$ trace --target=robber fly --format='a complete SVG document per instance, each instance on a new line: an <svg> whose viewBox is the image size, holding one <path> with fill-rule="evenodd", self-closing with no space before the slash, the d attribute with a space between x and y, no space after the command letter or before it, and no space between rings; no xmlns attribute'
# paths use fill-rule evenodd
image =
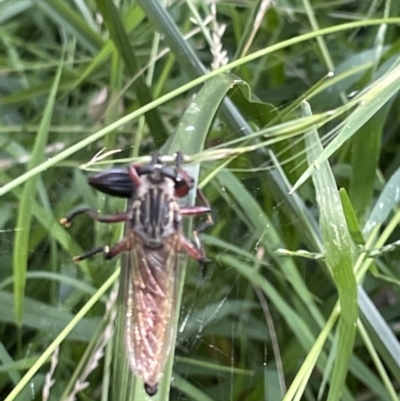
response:
<svg viewBox="0 0 400 401"><path fill-rule="evenodd" d="M194 180L181 166L183 158L182 153L177 153L175 167L163 165L159 153L155 153L150 163L145 165L132 164L126 169L113 169L98 173L89 178L89 183L100 191L116 196L132 198L132 204L127 212L100 217L94 210L83 208L76 210L60 222L68 227L73 219L84 212L99 222L127 222L125 238L110 248L107 246L99 247L73 259L79 261L101 252L107 260L123 252L128 252L127 282L124 286L125 312L125 340L127 357L134 374L144 382L145 391L149 395L154 395L157 391L157 387L170 351L171 342L175 332L175 317L178 258L179 252L184 251L202 264L208 261L195 231L195 245L182 234L182 216L190 216L206 213L208 217L202 228L212 224L209 204L202 192L197 189L197 196L203 204L198 206L179 206L178 199L185 196L194 186Z"/></svg>

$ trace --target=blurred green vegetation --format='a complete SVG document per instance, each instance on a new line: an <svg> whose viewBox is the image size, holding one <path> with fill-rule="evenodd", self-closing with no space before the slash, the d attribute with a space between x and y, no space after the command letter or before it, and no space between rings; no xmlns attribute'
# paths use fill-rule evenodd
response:
<svg viewBox="0 0 400 401"><path fill-rule="evenodd" d="M120 260L106 262L99 256L74 265L72 256L99 245L117 243L124 227L93 222L84 215L67 230L59 225L59 219L76 206L89 205L107 215L125 209L125 201L97 193L86 184L87 172L136 161L160 148L166 155L182 149L189 156L187 167L211 202L216 225L201 235L211 263L201 272L192 260L181 271L177 339L155 400L239 401L340 400L396 401L400 391L400 273L398 241L400 178L399 165L400 3L395 1L253 0L163 2L159 0L3 0L0 4L0 233L0 400L72 400L111 400L146 399L142 387L126 367L121 329L110 332L119 303L112 288L117 279Z"/></svg>

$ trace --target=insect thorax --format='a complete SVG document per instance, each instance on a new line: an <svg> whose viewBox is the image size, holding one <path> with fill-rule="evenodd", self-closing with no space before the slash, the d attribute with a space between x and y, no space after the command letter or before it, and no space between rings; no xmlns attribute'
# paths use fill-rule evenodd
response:
<svg viewBox="0 0 400 401"><path fill-rule="evenodd" d="M181 216L179 212L179 206L175 196L174 181L167 177L162 177L155 181L153 175L144 175L140 186L138 189L137 196L132 206L132 211L131 226L133 231L140 235L146 246L156 248L163 245L165 237L177 233L180 227Z"/></svg>

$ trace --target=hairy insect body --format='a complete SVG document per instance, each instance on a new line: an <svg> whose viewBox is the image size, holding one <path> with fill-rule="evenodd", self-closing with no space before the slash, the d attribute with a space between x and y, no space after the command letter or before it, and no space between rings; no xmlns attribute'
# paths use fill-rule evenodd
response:
<svg viewBox="0 0 400 401"><path fill-rule="evenodd" d="M152 184L148 176L143 177L143 183L139 188L137 198L134 202L132 208L131 229L141 237L144 246L151 248L156 248L162 245L165 238L174 233L180 228L180 224L181 218L179 210L179 205L174 194L174 183L171 179L164 177L162 182L156 184Z"/></svg>
<svg viewBox="0 0 400 401"><path fill-rule="evenodd" d="M174 195L174 181L164 176L161 182L153 183L150 175L144 177L142 184L138 190L137 199L133 202L131 224L132 248L129 261L131 265L128 276L126 304L126 343L128 358L132 369L137 376L143 380L146 385L146 391L156 391L158 382L170 350L171 340L174 334L175 322L173 318L175 310L175 271L177 267L178 253L180 249L181 219L178 203Z"/></svg>
<svg viewBox="0 0 400 401"><path fill-rule="evenodd" d="M89 184L101 191L117 197L132 198L132 208L126 212L103 216L88 208L79 208L61 220L62 224L68 227L76 216L86 213L95 220L107 223L125 222L127 226L125 237L119 242L111 247L101 246L74 258L76 262L102 252L107 260L127 251L127 265L121 283L122 296L125 301L124 309L126 354L132 370L144 383L147 395L154 395L171 347L176 325L175 313L177 296L178 268L178 256L180 251L184 251L191 257L203 264L207 261L204 251L196 235L194 244L182 234L181 220L182 216L192 216L207 213L209 218L202 227L211 225L210 206L201 191L197 189L197 196L204 205L179 207L178 198L185 197L194 186L194 181L181 166L183 155L177 152L175 168L162 164L159 153L154 153L150 163L145 165L131 165L126 169L113 169L95 174L89 178Z"/></svg>

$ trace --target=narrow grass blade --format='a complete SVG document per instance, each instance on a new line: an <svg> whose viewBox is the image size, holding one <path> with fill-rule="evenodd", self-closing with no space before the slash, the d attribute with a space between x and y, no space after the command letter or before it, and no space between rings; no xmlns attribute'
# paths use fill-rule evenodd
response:
<svg viewBox="0 0 400 401"><path fill-rule="evenodd" d="M383 107L363 126L358 131L353 139L352 148L352 171L349 192L349 196L356 213L357 218L361 225L365 222L367 213L369 212L373 194L376 175L376 171L381 150L381 144L384 127L387 122L387 116L391 106L391 100ZM368 163L364 162L368 159Z"/></svg>
<svg viewBox="0 0 400 401"><path fill-rule="evenodd" d="M294 191L312 175L314 171L336 151L362 127L368 121L395 95L400 91L400 66L397 66L388 72L382 77L374 82L369 89L360 94L357 100L359 105L356 110L348 117L347 122L343 127L337 136L325 149L321 149L321 153L315 155L315 158L307 169L295 184L293 190Z"/></svg>
<svg viewBox="0 0 400 401"><path fill-rule="evenodd" d="M38 176L33 177L25 184L19 205L17 223L14 245L13 256L14 284L14 310L16 323L20 325L22 321L24 292L25 288L29 248L30 227L32 218L32 200L35 196L37 190ZM46 144L57 92L63 66L61 61L54 81L37 135L31 158L28 164L28 171L41 163L44 156L44 149Z"/></svg>
<svg viewBox="0 0 400 401"><path fill-rule="evenodd" d="M371 233L373 229L382 224L386 221L393 208L397 205L400 200L400 168L398 168L390 178L384 187L375 204L363 229L363 233L367 236Z"/></svg>
<svg viewBox="0 0 400 401"><path fill-rule="evenodd" d="M119 53L120 58L122 59L128 72L132 76L138 74L140 68L136 58L134 50L130 44L128 36L121 18L115 4L110 0L96 0L96 3L103 17L109 31L112 39ZM159 115L157 110L150 110L145 116L150 129L151 135L153 135L156 145L159 146L166 140L168 132ZM152 96L142 76L139 75L134 85L135 91L141 105L149 104L152 100Z"/></svg>
<svg viewBox="0 0 400 401"><path fill-rule="evenodd" d="M114 273L110 277L99 289L82 308L70 321L69 323L60 333L36 362L29 370L15 388L7 396L4 401L14 401L23 388L27 385L42 366L50 357L54 351L65 339L88 312L99 300L111 286L115 281L119 274L119 269Z"/></svg>
<svg viewBox="0 0 400 401"><path fill-rule="evenodd" d="M343 207L350 235L355 244L362 245L366 244L364 238L360 229L358 220L352 204L345 189L340 189L339 193L340 193L341 200Z"/></svg>
<svg viewBox="0 0 400 401"><path fill-rule="evenodd" d="M356 331L356 322L358 317L357 294L356 282L353 270L353 244L347 226L339 194L336 187L336 183L328 162L323 160L312 176L316 192L316 196L320 214L320 224L326 255L326 261L335 281L339 293L340 309L340 318L338 330L338 344L333 373L330 383L330 390L328 396L328 401L339 400L343 389L353 348ZM316 129L312 129L305 137L308 161L311 166L323 151L321 142ZM304 115L311 115L311 110L308 104L303 102L303 111Z"/></svg>
<svg viewBox="0 0 400 401"><path fill-rule="evenodd" d="M313 298L312 295L305 285L304 281L296 266L291 258L282 258L277 255L275 251L282 247L282 241L277 231L271 221L254 198L236 176L225 169L218 174L218 177L235 199L240 208L244 213L247 219L246 223L249 224L249 229L253 234L255 238L255 242L258 241L267 251L270 256L275 259L282 272L286 278L292 285L297 294L317 323L321 328L325 324L324 319Z"/></svg>
<svg viewBox="0 0 400 401"><path fill-rule="evenodd" d="M102 47L103 41L99 33L95 32L86 22L83 17L71 8L66 2L57 0L38 0L38 5L44 12L50 15L69 31L78 38L83 46L87 47L90 51L95 52Z"/></svg>
<svg viewBox="0 0 400 401"><path fill-rule="evenodd" d="M391 18L389 19L376 19L354 23L354 22L335 26L316 32L309 33L292 38L288 40L253 53L247 56L191 81L191 82L180 87L175 90L168 93L137 110L121 118L117 121L102 129L51 158L30 171L20 176L16 179L0 188L0 196L4 194L24 182L30 177L56 164L85 147L94 142L146 112L149 111L182 93L203 83L211 78L241 65L257 59L278 50L295 44L304 42L317 36L330 34L363 26L371 26L378 25L382 23L395 24L400 23L400 18ZM239 124L238 130L247 129L248 125L243 126Z"/></svg>
<svg viewBox="0 0 400 401"><path fill-rule="evenodd" d="M12 1L4 1L0 3L0 25L3 25L11 19L18 15L23 13L26 10L32 7L33 5L31 0L16 0Z"/></svg>

